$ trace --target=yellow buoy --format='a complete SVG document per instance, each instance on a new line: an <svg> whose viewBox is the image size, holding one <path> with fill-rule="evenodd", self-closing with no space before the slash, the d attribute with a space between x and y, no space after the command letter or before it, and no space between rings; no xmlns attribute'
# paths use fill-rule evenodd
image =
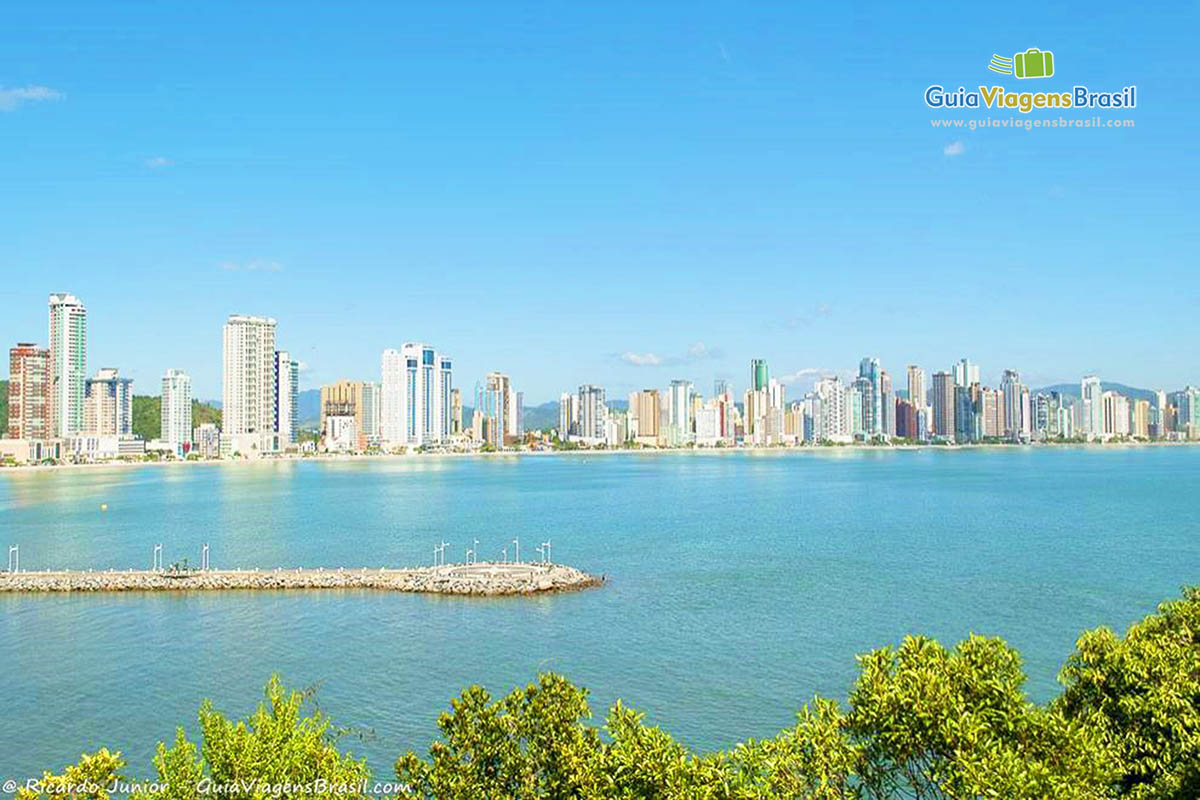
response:
<svg viewBox="0 0 1200 800"><path fill-rule="evenodd" d="M105 504L101 504L100 508L103 512L108 510L108 506L105 502Z"/></svg>

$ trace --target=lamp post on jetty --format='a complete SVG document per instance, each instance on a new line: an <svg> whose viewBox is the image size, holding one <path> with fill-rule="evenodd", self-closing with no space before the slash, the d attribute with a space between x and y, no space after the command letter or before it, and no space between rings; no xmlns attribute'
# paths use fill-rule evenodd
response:
<svg viewBox="0 0 1200 800"><path fill-rule="evenodd" d="M152 562L152 571L162 571L163 553L163 545L159 543L153 547Z"/></svg>
<svg viewBox="0 0 1200 800"><path fill-rule="evenodd" d="M19 572L19 545L10 545L8 553L8 571L11 573L15 573Z"/></svg>
<svg viewBox="0 0 1200 800"><path fill-rule="evenodd" d="M511 540L515 547L515 551L514 562L520 564L519 536Z"/></svg>
<svg viewBox="0 0 1200 800"><path fill-rule="evenodd" d="M471 550L472 558L472 563L478 563L478 549L479 541L476 537L473 541L473 546Z"/></svg>
<svg viewBox="0 0 1200 800"><path fill-rule="evenodd" d="M544 555L543 559L544 563L551 563L551 542L549 539L543 543Z"/></svg>
<svg viewBox="0 0 1200 800"><path fill-rule="evenodd" d="M210 568L210 559L209 554L210 550L208 542L202 545L201 556L201 560L200 567L201 571L208 571Z"/></svg>
<svg viewBox="0 0 1200 800"><path fill-rule="evenodd" d="M502 550L502 559L503 559L502 563L508 563L508 556L507 545Z"/></svg>
<svg viewBox="0 0 1200 800"><path fill-rule="evenodd" d="M445 552L446 548L450 543L443 541L440 546L441 550L441 565L444 566L445 564Z"/></svg>

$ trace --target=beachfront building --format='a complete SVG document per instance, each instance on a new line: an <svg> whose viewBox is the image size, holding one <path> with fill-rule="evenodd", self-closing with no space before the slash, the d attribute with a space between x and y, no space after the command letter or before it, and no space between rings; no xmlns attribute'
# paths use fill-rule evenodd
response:
<svg viewBox="0 0 1200 800"><path fill-rule="evenodd" d="M192 452L198 453L202 458L216 458L220 453L220 431L214 423L203 423L192 430Z"/></svg>
<svg viewBox="0 0 1200 800"><path fill-rule="evenodd" d="M274 376L274 391L273 430L276 435L278 449L285 449L297 443L298 393L299 366L286 350L275 350L273 364Z"/></svg>
<svg viewBox="0 0 1200 800"><path fill-rule="evenodd" d="M514 389L509 376L500 372L490 372L485 377L484 384L476 384L476 418L473 425L473 438L496 449L519 444L524 436L522 412L523 395Z"/></svg>
<svg viewBox="0 0 1200 800"><path fill-rule="evenodd" d="M945 439L952 439L955 432L955 403L954 378L951 372L939 371L932 376L932 407L933 435Z"/></svg>
<svg viewBox="0 0 1200 800"><path fill-rule="evenodd" d="M366 450L365 431L364 383L358 381L342 380L333 384L325 385L320 388L319 428L327 439L330 437L330 427L326 421L332 417L353 419L356 439L347 445L343 441L346 435L346 425L342 422L337 423L336 434L339 443L337 449L341 452Z"/></svg>
<svg viewBox="0 0 1200 800"><path fill-rule="evenodd" d="M645 389L631 393L629 397L630 435L633 440L641 445L655 446L659 445L659 434L661 407L659 392L655 389Z"/></svg>
<svg viewBox="0 0 1200 800"><path fill-rule="evenodd" d="M385 446L421 446L445 442L449 439L451 428L452 363L450 358L437 352L430 344L404 343L401 348L384 350L381 359L381 434Z"/></svg>
<svg viewBox="0 0 1200 800"><path fill-rule="evenodd" d="M362 382L362 414L360 436L366 447L378 447L381 443L381 384L377 382ZM461 420L461 406L459 415Z"/></svg>
<svg viewBox="0 0 1200 800"><path fill-rule="evenodd" d="M50 392L51 436L66 437L84 430L84 403L86 378L87 312L82 302L74 295L63 293L49 295Z"/></svg>
<svg viewBox="0 0 1200 800"><path fill-rule="evenodd" d="M192 438L192 400L190 376L178 369L168 369L162 379L161 402L161 428L160 437L170 450L181 456L186 454L190 449Z"/></svg>
<svg viewBox="0 0 1200 800"><path fill-rule="evenodd" d="M583 443L590 445L595 445L605 443L607 439L607 423L608 411L605 401L605 390L600 387L586 384L579 387L576 404L577 410L577 422L578 434Z"/></svg>
<svg viewBox="0 0 1200 800"><path fill-rule="evenodd" d="M276 343L276 321L272 318L236 314L230 316L223 329L222 441L221 448L223 454L239 454L246 456L279 450L279 436L276 425L287 427L286 419L290 411L285 404L279 405L277 387L281 379L291 383L290 377L278 373ZM283 415L284 419L277 423L276 415Z"/></svg>
<svg viewBox="0 0 1200 800"><path fill-rule="evenodd" d="M1100 439L1103 435L1103 407L1101 383L1098 377L1094 375L1088 375L1081 379L1082 415L1081 426L1083 435L1089 439Z"/></svg>
<svg viewBox="0 0 1200 800"><path fill-rule="evenodd" d="M92 378L85 380L84 425L82 432L93 436L108 437L132 437L132 379L121 377L117 368L103 368Z"/></svg>
<svg viewBox="0 0 1200 800"><path fill-rule="evenodd" d="M7 437L11 439L30 440L46 440L52 438L51 403L50 351L30 343L18 343L10 352L9 369Z"/></svg>

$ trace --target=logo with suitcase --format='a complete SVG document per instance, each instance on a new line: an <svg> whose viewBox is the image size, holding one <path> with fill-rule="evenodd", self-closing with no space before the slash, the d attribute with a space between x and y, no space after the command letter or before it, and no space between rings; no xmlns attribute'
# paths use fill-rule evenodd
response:
<svg viewBox="0 0 1200 800"><path fill-rule="evenodd" d="M1049 51L1043 51L1037 48L1029 48L1028 50L1014 54L1011 58L993 54L988 67L993 72L1012 75L1019 79L1044 78L1053 76L1055 70L1053 53Z"/></svg>

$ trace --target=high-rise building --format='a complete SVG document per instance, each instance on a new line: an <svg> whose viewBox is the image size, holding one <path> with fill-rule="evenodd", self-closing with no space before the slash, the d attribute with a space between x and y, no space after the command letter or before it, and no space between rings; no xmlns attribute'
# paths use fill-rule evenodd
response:
<svg viewBox="0 0 1200 800"><path fill-rule="evenodd" d="M1167 421L1169 413L1167 403L1167 399L1165 391L1161 390L1154 390L1154 401L1151 412L1150 436L1156 439L1160 439L1165 437L1168 431Z"/></svg>
<svg viewBox="0 0 1200 800"><path fill-rule="evenodd" d="M192 397L190 376L178 369L168 369L162 379L161 398L161 427L160 438L178 454L183 455L190 449L193 431L192 422Z"/></svg>
<svg viewBox="0 0 1200 800"><path fill-rule="evenodd" d="M1093 374L1082 378L1081 383L1082 408L1083 412L1082 427L1083 435L1089 439L1099 439L1103 434L1103 417L1102 390L1099 378Z"/></svg>
<svg viewBox="0 0 1200 800"><path fill-rule="evenodd" d="M383 351L381 367L382 374L381 409L383 440L390 445L411 445L418 446L448 440L451 428L452 361L429 345L410 342L403 345L399 351L392 349Z"/></svg>
<svg viewBox="0 0 1200 800"><path fill-rule="evenodd" d="M50 351L30 343L20 343L10 350L10 376L8 389L9 401L7 434L9 438L20 439L43 440L52 438Z"/></svg>
<svg viewBox="0 0 1200 800"><path fill-rule="evenodd" d="M358 381L342 380L333 384L325 385L320 388L320 414L319 423L320 429L328 438L331 429L326 420L331 417L338 417L339 421L336 425L336 435L338 439L338 450L344 452L354 450L366 450L366 421L364 397L364 384ZM346 417L354 421L351 429L345 422ZM352 442L346 439L352 429L354 437Z"/></svg>
<svg viewBox="0 0 1200 800"><path fill-rule="evenodd" d="M766 389L769 381L769 374L767 362L763 359L753 359L751 363L751 377L750 388L755 391Z"/></svg>
<svg viewBox="0 0 1200 800"><path fill-rule="evenodd" d="M953 369L955 386L961 386L968 387L974 384L980 383L980 370L979 366L970 362L966 357L955 364Z"/></svg>
<svg viewBox="0 0 1200 800"><path fill-rule="evenodd" d="M463 433L463 410L461 394L459 388L451 388L451 424L450 433L453 435L459 435Z"/></svg>
<svg viewBox="0 0 1200 800"><path fill-rule="evenodd" d="M605 393L603 388L590 385L584 385L579 388L577 399L577 420L579 435L590 443L599 443L605 441L607 426L607 407L605 401Z"/></svg>
<svg viewBox="0 0 1200 800"><path fill-rule="evenodd" d="M1188 440L1195 440L1200 439L1200 387L1188 386L1181 390L1171 394L1175 411L1175 431L1184 438Z"/></svg>
<svg viewBox="0 0 1200 800"><path fill-rule="evenodd" d="M656 444L659 436L660 404L659 392L655 389L645 389L631 394L629 398L629 414L631 421L631 426L636 429L636 439L644 444Z"/></svg>
<svg viewBox="0 0 1200 800"><path fill-rule="evenodd" d="M955 433L955 387L953 374L945 371L934 372L932 383L933 433L937 436L949 438L953 438Z"/></svg>
<svg viewBox="0 0 1200 800"><path fill-rule="evenodd" d="M85 380L84 424L84 433L100 436L132 436L132 379L120 377L117 368L101 368L95 376Z"/></svg>
<svg viewBox="0 0 1200 800"><path fill-rule="evenodd" d="M878 358L866 357L861 360L859 370L859 383L862 402L863 432L870 436L874 436L883 433L883 401L880 362Z"/></svg>
<svg viewBox="0 0 1200 800"><path fill-rule="evenodd" d="M1003 373L1001 383L1001 391L1003 398L1004 436L1015 441L1028 438L1032 429L1031 418L1031 407L1028 388L1021 382L1019 371L1007 369Z"/></svg>
<svg viewBox="0 0 1200 800"><path fill-rule="evenodd" d="M675 446L692 440L694 432L693 428L691 396L693 387L691 383L685 380L672 380L668 390L667 407L668 430L667 432L668 444Z"/></svg>
<svg viewBox="0 0 1200 800"><path fill-rule="evenodd" d="M882 369L879 374L879 379L881 403L881 432L888 437L896 435L896 424L894 395L890 373Z"/></svg>
<svg viewBox="0 0 1200 800"><path fill-rule="evenodd" d="M84 407L86 372L87 328L87 312L82 302L72 294L58 293L49 295L50 405L52 436L64 438L84 430Z"/></svg>
<svg viewBox="0 0 1200 800"><path fill-rule="evenodd" d="M981 434L983 439L996 439L1004 436L1004 417L1003 410L1004 406L1003 395L1000 391L989 388L982 388L980 394Z"/></svg>
<svg viewBox="0 0 1200 800"><path fill-rule="evenodd" d="M270 452L278 449L278 436L276 432L277 394L276 346L276 321L272 318L236 314L230 316L223 330L222 438L229 444L229 450L247 455L253 450Z"/></svg>
<svg viewBox="0 0 1200 800"><path fill-rule="evenodd" d="M907 379L908 399L918 408L926 407L927 402L925 376L924 370L916 364L907 366Z"/></svg>
<svg viewBox="0 0 1200 800"><path fill-rule="evenodd" d="M568 441L579 435L579 409L580 395L564 392L560 395L559 406L558 434L561 441Z"/></svg>
<svg viewBox="0 0 1200 800"><path fill-rule="evenodd" d="M283 449L298 442L298 392L299 364L291 358L287 351L276 350L274 356L274 404L273 419L274 431L278 439L278 447Z"/></svg>
<svg viewBox="0 0 1200 800"><path fill-rule="evenodd" d="M362 387L362 405L363 411L361 423L362 427L361 438L365 446L378 446L381 441L381 385L377 382L363 382ZM461 401L459 401L457 418L461 428ZM458 396L454 393L452 400Z"/></svg>
<svg viewBox="0 0 1200 800"><path fill-rule="evenodd" d="M482 437L485 443L497 448L517 444L523 436L523 424L521 409L522 398L520 393L515 391L507 374L492 371L485 376L485 383L477 388L476 408L481 414Z"/></svg>

